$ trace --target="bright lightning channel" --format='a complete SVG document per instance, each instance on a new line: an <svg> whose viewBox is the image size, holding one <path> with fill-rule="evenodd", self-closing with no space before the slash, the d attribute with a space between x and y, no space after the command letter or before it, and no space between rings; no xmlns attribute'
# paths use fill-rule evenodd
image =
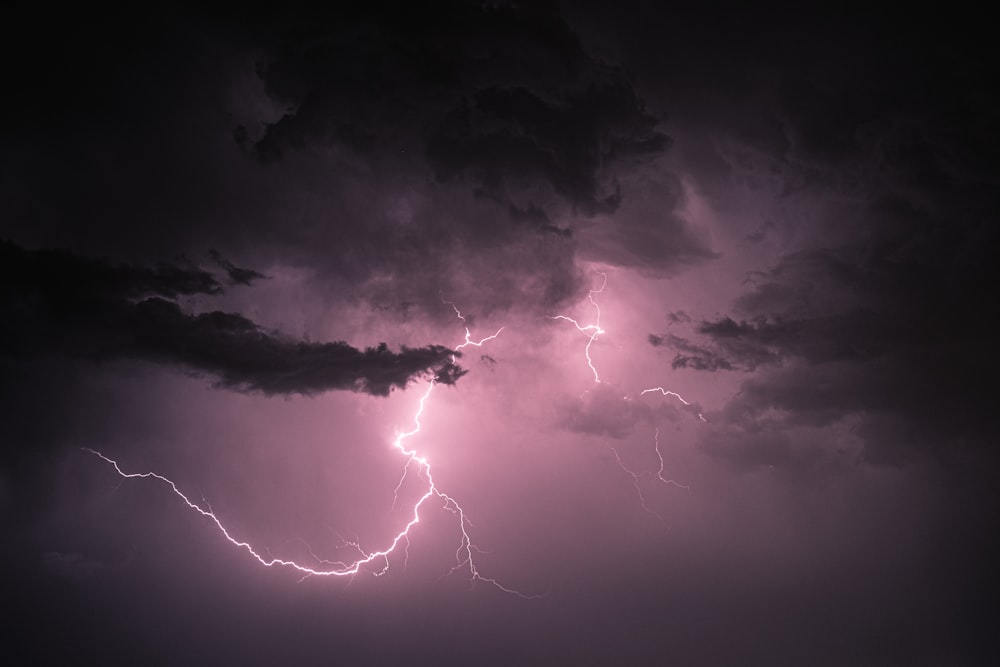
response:
<svg viewBox="0 0 1000 667"><path fill-rule="evenodd" d="M154 479L166 485L192 510L209 519L231 544L243 550L262 565L268 567L282 566L302 572L304 578L312 576L329 577L342 577L356 575L368 564L378 563L382 566L373 573L378 576L388 571L390 563L389 557L401 546L405 558L408 554L410 532L421 520L421 509L427 501L435 497L442 501L443 507L457 517L461 535L455 554L456 562L448 574L461 570L467 570L471 582L489 583L501 591L529 599L542 596L524 594L480 573L473 556L473 551L480 551L472 542L467 527L469 523L465 511L457 501L438 487L433 478L429 460L405 445L406 441L421 432L421 421L427 401L437 383L432 378L421 396L413 419L414 427L408 431L397 433L392 446L407 458L403 474L394 492L394 504L411 465L416 464L428 487L413 506L411 518L384 548L376 551L365 551L357 541L345 541L345 545L357 549L361 556L352 562L328 561L314 556L317 561L328 566L324 568L311 566L292 560L264 556L249 542L233 536L212 510L193 501L169 478L154 472L137 473L124 471L117 461L94 449L81 448L110 464L121 477L128 479ZM500 335L503 326L495 334L473 342L469 328L465 325L465 341L454 348L453 362L462 349L469 346L479 347ZM464 324L467 320L453 303L444 301L453 308L457 316Z"/></svg>
<svg viewBox="0 0 1000 667"><path fill-rule="evenodd" d="M551 319L567 321L571 323L582 333L588 336L588 340L585 350L585 356L589 367L593 374L595 383L600 383L601 379L590 355L590 351L593 344L600 335L606 333L601 327L600 323L601 315L601 311L598 303L594 300L594 295L603 292L607 284L607 273L593 269L602 276L603 280L599 289L588 291L588 299L593 306L596 312L596 316L594 324L582 325L576 320L570 317L563 315L552 316Z"/></svg>
<svg viewBox="0 0 1000 667"><path fill-rule="evenodd" d="M659 387L649 388L640 392L640 396L653 392L659 392L664 396L673 396L686 406L691 406L691 403L683 398L679 393L665 389L658 386ZM700 412L696 414L703 423L707 421Z"/></svg>

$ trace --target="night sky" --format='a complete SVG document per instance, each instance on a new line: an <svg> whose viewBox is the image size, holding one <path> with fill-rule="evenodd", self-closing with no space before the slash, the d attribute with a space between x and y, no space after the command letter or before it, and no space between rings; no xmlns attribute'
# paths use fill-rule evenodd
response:
<svg viewBox="0 0 1000 667"><path fill-rule="evenodd" d="M280 5L215 14L165 4L116 15L87 8L5 21L0 208L0 503L6 654L23 653L31 664L472 665L998 665L1000 613L996 301L1000 174L1000 56L992 23L955 5L893 12L595 2L455 2ZM309 576L302 568L330 572L388 548L417 512L420 518L394 549L345 576ZM160 474L271 566L262 564L156 477L125 478L118 472Z"/></svg>

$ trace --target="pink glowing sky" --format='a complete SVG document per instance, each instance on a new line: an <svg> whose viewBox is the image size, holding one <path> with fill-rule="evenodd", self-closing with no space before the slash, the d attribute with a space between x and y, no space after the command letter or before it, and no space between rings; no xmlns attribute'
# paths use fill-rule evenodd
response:
<svg viewBox="0 0 1000 667"><path fill-rule="evenodd" d="M996 347L985 319L992 297L996 171L984 103L996 91L969 27L914 15L907 31L892 17L823 17L579 4L541 8L459 2L418 9L402 3L222 22L181 9L114 35L98 23L25 32L26 45L44 33L54 46L12 78L22 104L8 112L0 232L0 404L4 421L0 508L8 545L2 564L21 636L45 628L52 645L29 647L41 662L208 664L989 664L995 655L982 610L996 592L993 480L997 431L989 410ZM435 373L440 377L406 446L430 464L436 489L461 505L465 523L437 496L420 504L420 520L393 552L347 577L305 577L296 567L264 567L156 478L122 478L102 453L128 474L156 472L261 556L315 566L387 547L411 519L428 479L398 448ZM463 524L477 572L463 561Z"/></svg>

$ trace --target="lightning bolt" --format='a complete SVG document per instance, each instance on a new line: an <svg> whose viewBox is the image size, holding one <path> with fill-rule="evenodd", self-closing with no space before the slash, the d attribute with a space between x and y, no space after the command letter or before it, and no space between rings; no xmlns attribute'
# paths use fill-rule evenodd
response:
<svg viewBox="0 0 1000 667"><path fill-rule="evenodd" d="M471 333L465 317L454 303L445 299L443 295L441 295L442 302L447 305L451 306L457 317L463 324L465 334L465 338L464 342L455 347L453 351L458 352L468 346L482 347L484 343L491 341L497 338L504 329L504 327L500 327L493 335L484 338L478 341L471 340ZM456 361L454 354L451 361Z"/></svg>
<svg viewBox="0 0 1000 667"><path fill-rule="evenodd" d="M406 459L402 474L393 492L393 509L398 502L399 494L413 467L417 468L419 477L426 482L426 489L412 506L411 517L383 549L366 551L357 540L342 540L341 548L349 547L358 554L353 560L326 560L318 556L307 546L312 558L321 566L265 555L248 541L234 536L204 499L200 505L183 492L173 480L154 472L126 472L117 461L94 449L82 448L110 464L121 477L127 479L153 479L167 486L189 508L209 520L229 543L242 550L265 567L285 567L301 572L303 579L313 576L351 577L369 568L376 577L386 573L390 566L390 557L398 551L402 552L404 566L408 558L412 532L421 521L421 513L428 501L439 500L441 507L456 516L460 535L454 556L456 561L447 574L466 571L471 583L480 582L489 584L504 592L528 599L542 597L522 593L482 574L475 561L474 553L483 553L472 541L469 531L471 524L464 509L456 499L437 486L428 459L407 443L421 432L424 410L437 382L433 377L420 397L413 418L413 428L396 434L391 446ZM588 300L596 312L593 324L582 324L567 315L556 315L550 319L568 321L589 338L585 347L585 358L597 384L601 380L590 353L593 344L605 331L601 326L601 309L594 296L603 292L607 285L607 273L594 270L603 277L600 287L588 291ZM498 337L505 329L501 326L496 332L479 340L474 340L467 319L458 307L442 295L442 302L451 307L464 328L464 340L453 348L452 361L467 347L480 347ZM653 472L637 472L626 466L617 449L612 448L618 465L630 476L644 510L662 519L647 503L641 482L644 477L653 477ZM659 447L659 429L654 434L654 447L660 466L654 477L662 483L685 489L689 487L664 476L665 462ZM659 386L642 390L639 396L658 391L662 396L675 398L686 406L693 405L678 393ZM699 412L699 420L706 421Z"/></svg>
<svg viewBox="0 0 1000 667"><path fill-rule="evenodd" d="M683 404L686 406L693 406L690 402L684 399L679 393L665 389L659 386L657 387L649 388L641 391L640 396L653 392L659 392L664 396L672 396L678 399ZM696 416L703 422L707 421L699 411Z"/></svg>
<svg viewBox="0 0 1000 667"><path fill-rule="evenodd" d="M373 551L365 551L358 542L344 540L344 545L357 550L359 557L349 562L324 560L311 552L316 561L327 567L318 567L291 560L264 555L249 542L233 535L204 500L204 506L192 500L171 479L154 472L126 472L117 461L94 449L81 448L110 464L121 477L128 479L153 479L167 486L189 508L209 520L229 543L242 550L265 567L284 567L293 569L303 574L303 579L311 576L330 577L346 577L356 575L369 565L378 564L373 574L378 577L388 571L392 554L401 549L405 560L408 556L411 532L421 522L421 511L426 503L435 497L441 501L441 506L456 516L461 534L455 553L455 564L449 571L449 575L462 570L467 571L471 583L480 582L487 583L504 592L528 599L542 597L538 595L528 595L503 585L494 578L483 575L478 568L472 552L481 552L474 545L468 531L470 524L465 511L457 500L439 488L434 480L428 459L407 445L407 441L421 432L421 421L427 402L437 384L432 378L420 398L413 419L414 426L411 430L397 433L392 445L406 459L403 474L394 491L394 505L411 466L416 465L422 478L426 480L427 488L414 504L410 519L384 548ZM500 335L503 326L495 333L478 341L473 340L469 328L465 325L465 340L454 348L453 362L462 349L469 346L479 347ZM467 320L453 303L445 301L454 309L457 316L464 324Z"/></svg>
<svg viewBox="0 0 1000 667"><path fill-rule="evenodd" d="M648 506L640 484L640 475L626 466L622 460L619 453L616 448L612 447L611 450L613 452L617 462L621 469L632 477L633 481L633 485L639 498L643 510L655 516L662 521L662 516L653 510Z"/></svg>
<svg viewBox="0 0 1000 667"><path fill-rule="evenodd" d="M657 512L648 506L640 481L644 477L652 477L653 473L648 471L644 472L637 472L626 466L616 448L610 447L620 468L626 473L632 477L633 484L643 509L648 513L652 514L662 521L663 517ZM657 427L654 433L655 451L659 460L659 468L655 476L657 480L667 485L672 485L689 491L690 487L673 480L664 477L665 462L659 447L659 430Z"/></svg>
<svg viewBox="0 0 1000 667"><path fill-rule="evenodd" d="M659 448L659 442L658 438L660 429L656 428L654 434L654 448L659 460L660 465L657 474L657 478L662 482L666 484L670 484L686 490L690 490L690 486L679 483L672 479L667 479L663 477L665 462Z"/></svg>
<svg viewBox="0 0 1000 667"><path fill-rule="evenodd" d="M588 299L594 308L596 315L593 324L582 325L575 319L565 315L554 315L551 319L568 321L588 337L585 353L586 360L597 384L601 380L590 353L592 345L601 334L606 333L601 326L601 309L594 296L603 292L607 285L607 273L593 269L602 276L601 287L588 291ZM648 472L637 472L627 467L617 449L613 447L611 449L620 468L631 477L642 508L662 521L662 516L649 507L641 484L642 477L653 475ZM659 447L659 431L657 427L654 436L654 448L660 464L655 478L665 484L672 485L688 490L688 486L664 477L665 463ZM688 407L693 405L678 393L659 387L642 390L639 396L658 391L665 397L672 396ZM706 421L700 411L697 415L702 422ZM623 396L624 400L630 400L629 396Z"/></svg>
<svg viewBox="0 0 1000 667"><path fill-rule="evenodd" d="M600 326L601 312L599 305L594 299L594 295L603 292L607 284L607 273L594 269L594 271L602 276L603 280L600 288L595 290L589 290L588 295L588 299L596 311L595 324L581 325L576 319L563 315L552 316L551 319L568 321L574 325L578 331L587 335L588 339L585 349L585 355L588 365L594 376L595 383L601 383L601 379L590 355L590 351L593 344L600 335L606 333Z"/></svg>

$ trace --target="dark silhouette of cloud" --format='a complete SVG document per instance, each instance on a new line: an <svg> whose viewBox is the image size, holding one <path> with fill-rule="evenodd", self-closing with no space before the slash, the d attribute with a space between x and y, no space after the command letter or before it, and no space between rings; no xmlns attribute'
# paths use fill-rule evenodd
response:
<svg viewBox="0 0 1000 667"><path fill-rule="evenodd" d="M224 257L215 249L210 249L209 255L213 261L227 272L230 285L240 285L249 286L256 280L268 277L254 270L239 267Z"/></svg>
<svg viewBox="0 0 1000 667"><path fill-rule="evenodd" d="M163 264L153 269L84 259L66 252L25 250L10 242L0 245L0 307L4 323L0 331L0 348L7 357L66 355L102 361L125 358L180 365L214 377L220 386L241 391L258 391L268 394L312 394L340 388L383 396L421 376L431 376L441 383L452 384L465 372L454 363L453 351L438 345L390 351L384 343L361 351L343 342L320 343L300 341L264 330L242 315L215 311L196 314L185 313L173 299L180 295L217 294L222 288L213 276L199 269Z"/></svg>
<svg viewBox="0 0 1000 667"><path fill-rule="evenodd" d="M895 463L911 460L918 452L988 446L999 433L991 417L989 379L1000 370L992 351L992 336L977 314L980 305L990 300L988 285L995 284L984 267L941 261L949 246L943 242L932 264L905 259L898 252L904 239L885 239L877 250L852 246L791 255L757 278L757 284L735 304L749 319L719 318L696 326L705 344L668 336L663 342L678 351L674 366L696 369L757 371L718 415L747 429L831 425L845 419L858 419L854 432L865 440L865 460Z"/></svg>
<svg viewBox="0 0 1000 667"><path fill-rule="evenodd" d="M663 153L670 141L658 128L660 119L648 110L623 70L594 60L552 6L540 5L478 5L462 2L435 3L417 8L407 3L392 2L352 7L344 13L314 16L309 24L288 31L280 47L259 67L268 95L289 109L279 120L268 123L261 137L251 140L245 128L238 130L240 140L264 161L275 162L289 152L337 144L362 155L420 146L439 181L467 180L480 195L505 204L514 221L553 231L547 220L538 226L539 196L554 197L584 217L616 211L622 196L614 178L614 168L637 158Z"/></svg>

